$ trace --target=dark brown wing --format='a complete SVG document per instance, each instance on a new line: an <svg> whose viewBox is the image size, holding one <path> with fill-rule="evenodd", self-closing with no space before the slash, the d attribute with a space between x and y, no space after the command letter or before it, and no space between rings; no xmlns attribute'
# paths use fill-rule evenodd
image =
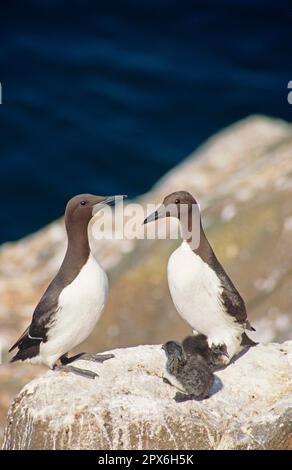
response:
<svg viewBox="0 0 292 470"><path fill-rule="evenodd" d="M251 330L255 330L250 324L247 318L247 314L244 300L243 299L229 277L226 273L214 254L214 258L212 260L212 266L215 270L220 280L223 289L222 296L222 301L226 309L227 313L234 317L237 322L243 325L246 329Z"/></svg>
<svg viewBox="0 0 292 470"><path fill-rule="evenodd" d="M58 294L55 283L52 283L44 294L36 308L33 314L32 321L28 328L24 332L16 342L10 349L9 353L17 347L23 351L47 341L47 333L49 326L51 326L54 320L55 315L60 308L58 305Z"/></svg>

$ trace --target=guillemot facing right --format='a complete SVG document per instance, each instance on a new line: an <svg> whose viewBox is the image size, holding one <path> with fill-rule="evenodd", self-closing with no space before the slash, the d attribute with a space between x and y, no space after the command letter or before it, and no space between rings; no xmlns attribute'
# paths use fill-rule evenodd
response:
<svg viewBox="0 0 292 470"><path fill-rule="evenodd" d="M67 372L72 372L90 378L94 378L98 375L90 371L67 365L77 359L81 359L102 362L113 357L112 354L105 355L81 354L68 358L67 353L86 339L92 331L102 312L107 300L108 290L108 280L106 274L91 252L88 239L88 225L95 213L106 205L110 205L125 196L115 196L107 197L88 194L82 194L74 197L68 202L65 212L65 222L68 241L67 250L62 264L57 274L48 287L34 311L31 323L9 352L18 347L18 351L11 361L26 361L45 364L54 370L61 370ZM60 359L61 365L56 363Z"/></svg>
<svg viewBox="0 0 292 470"><path fill-rule="evenodd" d="M245 330L254 330L248 320L244 301L218 260L207 238L203 229L200 215L197 221L198 227L193 226L193 207L197 206L197 202L189 192L179 191L166 196L161 206L144 220L144 224L165 217L177 217L181 224L183 239L181 246L173 252L169 259L167 268L169 289L176 308L181 316L192 328L195 334L201 333L207 336L210 347L226 353L222 362L226 365L233 356L240 352L246 346L251 346L256 344L246 335ZM199 228L199 241L197 246L193 245L195 232ZM183 211L188 217L182 217Z"/></svg>

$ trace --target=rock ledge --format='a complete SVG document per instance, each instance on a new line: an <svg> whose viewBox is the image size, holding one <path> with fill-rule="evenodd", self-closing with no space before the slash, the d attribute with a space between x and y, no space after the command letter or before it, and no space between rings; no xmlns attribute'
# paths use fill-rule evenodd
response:
<svg viewBox="0 0 292 470"><path fill-rule="evenodd" d="M288 449L292 447L292 401L291 397L292 345L292 341L281 344L273 343L254 347L224 370L216 373L217 378L210 398L200 402L191 401L177 404L173 399L175 391L161 380L165 362L164 353L159 346L142 346L114 350L115 358L101 365L86 362L86 367L98 372L99 378L91 381L74 375L54 372L49 372L25 386L12 404L9 412L5 435L4 449L208 449ZM84 361L80 361L80 365L85 366Z"/></svg>

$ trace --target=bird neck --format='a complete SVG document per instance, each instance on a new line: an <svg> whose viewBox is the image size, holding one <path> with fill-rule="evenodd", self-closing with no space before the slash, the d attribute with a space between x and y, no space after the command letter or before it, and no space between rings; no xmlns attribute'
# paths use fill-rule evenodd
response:
<svg viewBox="0 0 292 470"><path fill-rule="evenodd" d="M90 253L90 249L88 237L88 233L87 226L76 224L76 226L71 226L69 230L66 226L67 232L67 237L68 241L66 254L63 262L71 261L69 262L74 264L82 266L86 262L88 258Z"/></svg>
<svg viewBox="0 0 292 470"><path fill-rule="evenodd" d="M180 220L181 226L181 231L182 237L189 245L194 253L198 255L207 263L211 260L214 255L214 253L208 240L206 236L202 224L201 217L199 214L199 221L198 217L194 217L190 214L187 220Z"/></svg>
<svg viewBox="0 0 292 470"><path fill-rule="evenodd" d="M211 261L214 257L215 256L211 246L207 238L203 229L201 221L200 222L200 237L199 244L197 248L193 250L196 254L200 256L203 261L209 264L211 263Z"/></svg>

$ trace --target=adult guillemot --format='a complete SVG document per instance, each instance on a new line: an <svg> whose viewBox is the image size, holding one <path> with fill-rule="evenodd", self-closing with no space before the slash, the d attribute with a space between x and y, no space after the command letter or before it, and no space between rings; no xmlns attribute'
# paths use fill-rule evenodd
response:
<svg viewBox="0 0 292 470"><path fill-rule="evenodd" d="M214 376L211 370L203 356L202 352L199 348L196 354L193 350L192 355L187 355L184 350L181 344L175 341L167 341L162 347L164 350L167 358L166 369L166 373L163 380L179 390L175 397L176 401L184 401L188 399L199 399L207 398L210 390L214 382ZM208 350L207 340L205 346Z"/></svg>
<svg viewBox="0 0 292 470"><path fill-rule="evenodd" d="M113 357L113 355L94 355L82 353L70 358L67 357L68 352L86 339L92 331L102 312L107 300L108 288L108 280L106 274L90 251L88 236L88 225L94 214L106 205L110 205L123 196L104 197L87 194L82 194L74 197L68 202L65 212L65 223L68 241L66 253L62 264L57 274L48 287L34 311L31 323L9 352L18 347L18 351L11 361L28 361L34 363L42 363L55 370L60 370L71 372L91 378L96 377L96 373L67 365L77 359L82 359L100 362ZM60 365L56 364L60 358Z"/></svg>
<svg viewBox="0 0 292 470"><path fill-rule="evenodd" d="M213 349L226 352L223 361L226 365L233 356L240 352L246 346L251 346L256 344L246 335L245 330L254 330L248 320L244 301L215 255L213 250L208 241L203 229L200 215L196 222L199 227L193 227L193 206L199 207L191 194L185 191L179 191L166 196L161 206L144 220L144 224L165 217L177 217L181 224L183 241L180 247L173 252L169 259L167 268L169 289L176 308L183 319L189 323L195 334L201 333L207 336L209 345ZM198 244L194 244L195 232L199 228ZM183 214L188 216L182 218Z"/></svg>

